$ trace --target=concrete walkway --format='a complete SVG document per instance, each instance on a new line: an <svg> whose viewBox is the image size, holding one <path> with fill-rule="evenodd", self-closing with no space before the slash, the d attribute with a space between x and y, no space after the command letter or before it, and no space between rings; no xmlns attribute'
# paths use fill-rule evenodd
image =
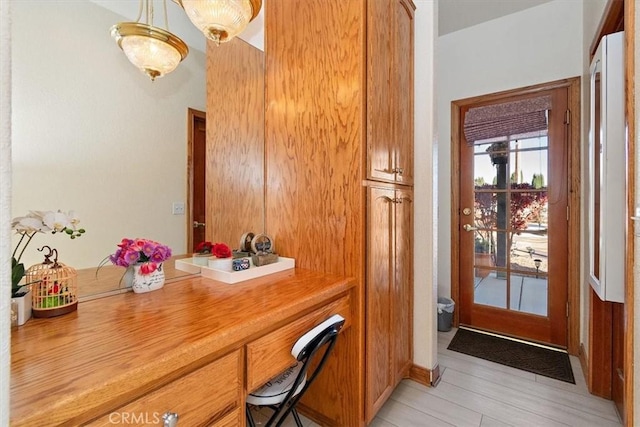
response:
<svg viewBox="0 0 640 427"><path fill-rule="evenodd" d="M486 278L476 277L475 282L474 303L535 314L543 316L547 316L548 290L548 283L546 278L539 278L511 274L509 300L509 305L507 308L507 282L506 278L497 278L495 272L491 272Z"/></svg>

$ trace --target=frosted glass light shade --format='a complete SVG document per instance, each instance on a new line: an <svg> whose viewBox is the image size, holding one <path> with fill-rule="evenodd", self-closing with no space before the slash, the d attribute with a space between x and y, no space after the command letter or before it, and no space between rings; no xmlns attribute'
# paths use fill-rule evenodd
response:
<svg viewBox="0 0 640 427"><path fill-rule="evenodd" d="M112 34L130 62L153 80L173 71L188 54L188 47L183 41L168 31L142 23L126 22L114 25L111 29Z"/></svg>
<svg viewBox="0 0 640 427"><path fill-rule="evenodd" d="M180 2L192 23L210 39L219 44L229 41L243 31L251 20L255 18L259 12L261 6L262 0L181 0Z"/></svg>

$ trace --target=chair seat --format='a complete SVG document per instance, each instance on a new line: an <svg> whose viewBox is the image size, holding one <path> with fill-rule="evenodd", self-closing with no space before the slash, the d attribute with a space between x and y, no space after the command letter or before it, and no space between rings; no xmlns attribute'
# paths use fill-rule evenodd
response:
<svg viewBox="0 0 640 427"><path fill-rule="evenodd" d="M247 404L260 406L277 405L283 401L291 389L304 363L298 362L297 364L289 368L276 377L269 381L259 389L249 394L246 399ZM306 382L306 374L305 377L300 383L293 396L299 394Z"/></svg>

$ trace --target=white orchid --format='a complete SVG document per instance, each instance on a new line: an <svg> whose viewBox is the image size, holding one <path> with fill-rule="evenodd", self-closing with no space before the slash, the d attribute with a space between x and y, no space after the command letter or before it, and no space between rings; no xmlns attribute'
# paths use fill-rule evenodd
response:
<svg viewBox="0 0 640 427"><path fill-rule="evenodd" d="M64 232L72 239L79 237L86 231L82 228L78 228L79 220L74 211L67 213L60 211L31 211L26 216L14 218L11 223L12 229L16 231L21 237L12 255L12 296L14 296L20 291L21 287L20 282L25 273L24 266L20 261L23 254L30 242L37 233L47 233L45 232L59 233Z"/></svg>
<svg viewBox="0 0 640 427"><path fill-rule="evenodd" d="M20 234L29 234L31 233L49 231L46 227L41 218L33 216L22 217L14 218L12 222L12 229L17 231Z"/></svg>
<svg viewBox="0 0 640 427"><path fill-rule="evenodd" d="M56 232L60 232L64 231L67 227L71 227L71 221L67 214L60 211L56 212L47 212L43 217L43 223L47 226L52 230Z"/></svg>
<svg viewBox="0 0 640 427"><path fill-rule="evenodd" d="M69 220L72 228L75 230L78 228L78 225L80 221L78 217L77 216L75 211L71 210L68 214Z"/></svg>

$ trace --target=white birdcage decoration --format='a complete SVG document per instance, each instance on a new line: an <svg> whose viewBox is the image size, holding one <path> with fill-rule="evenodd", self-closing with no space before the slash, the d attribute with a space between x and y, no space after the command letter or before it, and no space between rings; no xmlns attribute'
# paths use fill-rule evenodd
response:
<svg viewBox="0 0 640 427"><path fill-rule="evenodd" d="M76 310L78 302L77 297L77 273L75 269L58 262L58 254L56 249L52 249L48 246L44 246L38 250L48 249L48 252L45 256L43 263L31 266L25 273L26 279L26 283L30 285L32 292L32 311L33 317L52 317L62 315ZM53 261L49 258L54 257Z"/></svg>

